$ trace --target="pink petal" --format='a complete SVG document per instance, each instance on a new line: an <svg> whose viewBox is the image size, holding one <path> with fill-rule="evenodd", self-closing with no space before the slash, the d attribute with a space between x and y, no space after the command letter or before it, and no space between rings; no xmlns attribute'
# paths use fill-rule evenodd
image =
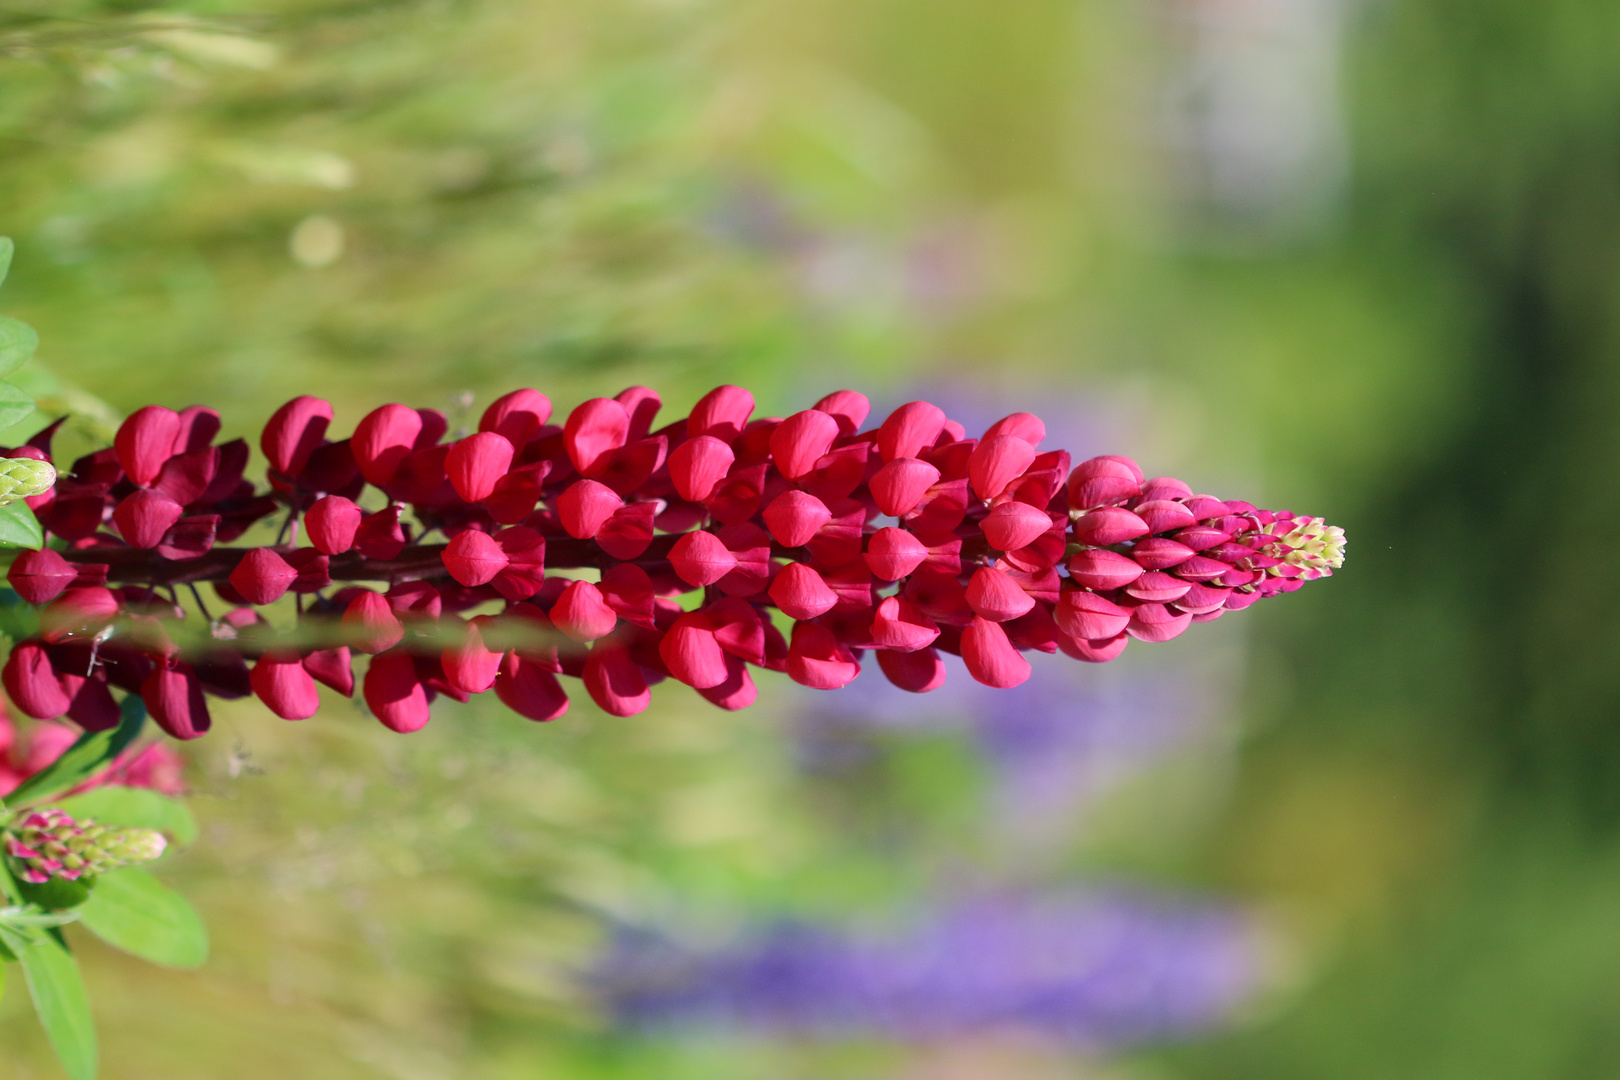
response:
<svg viewBox="0 0 1620 1080"><path fill-rule="evenodd" d="M998 551L1015 551L1029 545L1053 528L1052 518L1045 511L1019 501L1007 501L993 508L980 523L986 539Z"/></svg>
<svg viewBox="0 0 1620 1080"><path fill-rule="evenodd" d="M363 515L361 508L350 499L336 495L328 495L318 500L305 512L304 521L306 532L312 545L324 554L335 555L348 551L353 546Z"/></svg>
<svg viewBox="0 0 1620 1080"><path fill-rule="evenodd" d="M566 422L564 430L564 445L575 468L584 476L594 476L598 469L606 466L613 450L626 444L631 418L623 405L611 399L597 398L586 401L574 409Z"/></svg>
<svg viewBox="0 0 1620 1080"><path fill-rule="evenodd" d="M30 717L42 720L60 716L67 712L72 702L57 676L44 648L36 642L24 641L14 647L0 675L7 693L17 708Z"/></svg>
<svg viewBox="0 0 1620 1080"><path fill-rule="evenodd" d="M915 536L906 530L894 527L886 527L875 532L868 540L865 562L874 575L885 581L895 581L910 574L929 557L929 549Z"/></svg>
<svg viewBox="0 0 1620 1080"><path fill-rule="evenodd" d="M177 663L172 667L161 664L156 666L141 686L140 694L155 722L167 733L176 739L187 740L199 737L209 730L211 722L202 687L193 668L189 664Z"/></svg>
<svg viewBox="0 0 1620 1080"><path fill-rule="evenodd" d="M480 432L455 442L446 458L446 472L458 495L465 501L471 503L481 502L492 494L498 482L510 469L515 452L514 445L503 436L492 432Z"/></svg>
<svg viewBox="0 0 1620 1080"><path fill-rule="evenodd" d="M838 421L841 434L850 435L856 432L869 415L871 407L869 399L863 394L852 390L839 390L825 396L812 407L817 410L831 415Z"/></svg>
<svg viewBox="0 0 1620 1080"><path fill-rule="evenodd" d="M973 450L969 460L969 475L973 489L982 499L991 499L1000 494L1007 485L1024 473L1037 456L1035 448L1022 438L1010 435L998 435L981 441Z"/></svg>
<svg viewBox="0 0 1620 1080"><path fill-rule="evenodd" d="M319 693L314 680L296 653L273 651L266 653L255 663L250 678L254 693L275 715L288 720L301 720L315 715L320 705Z"/></svg>
<svg viewBox="0 0 1620 1080"><path fill-rule="evenodd" d="M715 437L705 435L688 439L669 453L668 464L671 481L682 498L694 502L702 502L712 494L716 485L725 477L735 460L735 455L728 444Z"/></svg>
<svg viewBox="0 0 1620 1080"><path fill-rule="evenodd" d="M881 512L894 517L903 516L915 508L925 494L940 479L940 472L936 467L917 458L902 457L891 460L877 471L869 482L869 489Z"/></svg>
<svg viewBox="0 0 1620 1080"><path fill-rule="evenodd" d="M393 480L405 458L415 449L418 438L423 432L423 417L419 412L400 404L388 404L375 409L359 422L350 441L352 452L365 479L375 485L382 486Z"/></svg>
<svg viewBox="0 0 1620 1080"><path fill-rule="evenodd" d="M837 594L830 589L817 571L801 563L790 563L778 573L769 590L769 596L779 609L796 620L812 619L832 609L838 600Z"/></svg>
<svg viewBox="0 0 1620 1080"><path fill-rule="evenodd" d="M881 456L886 461L919 456L921 451L934 445L946 423L945 414L938 407L926 402L911 402L897 408L879 428L878 445Z"/></svg>
<svg viewBox="0 0 1620 1080"><path fill-rule="evenodd" d="M1092 640L1112 638L1124 631L1131 618L1130 611L1095 593L1079 590L1065 591L1053 614L1056 622L1065 634L1077 639Z"/></svg>
<svg viewBox="0 0 1620 1080"><path fill-rule="evenodd" d="M722 385L704 395L693 408L688 418L688 437L693 438L709 435L727 442L736 438L746 425L755 405L753 395L745 389L729 385Z"/></svg>
<svg viewBox="0 0 1620 1080"><path fill-rule="evenodd" d="M260 448L275 470L289 476L295 476L302 472L310 456L321 443L333 415L332 406L326 401L304 394L285 404L273 414L261 435Z"/></svg>
<svg viewBox="0 0 1620 1080"><path fill-rule="evenodd" d="M340 622L351 646L359 651L371 654L382 653L400 642L404 636L404 628L384 596L371 590L362 590L351 600Z"/></svg>
<svg viewBox="0 0 1620 1080"><path fill-rule="evenodd" d="M737 558L714 533L703 531L685 533L672 547L669 558L675 572L685 583L698 587L714 584L737 566Z"/></svg>
<svg viewBox="0 0 1620 1080"><path fill-rule="evenodd" d="M979 682L997 688L1009 688L1017 686L1028 680L1032 672L1030 664L1011 644L1004 629L997 623L976 616L962 634L962 657L971 675Z"/></svg>
<svg viewBox="0 0 1620 1080"><path fill-rule="evenodd" d="M975 572L966 589L967 601L977 615L994 622L1004 622L1021 616L1035 606L1036 601L1017 584L1007 572L989 567L983 567Z"/></svg>
<svg viewBox="0 0 1620 1080"><path fill-rule="evenodd" d="M255 548L247 552L240 560L229 576L230 585L251 604L260 605L272 603L286 593L298 575L297 571L275 552L268 548Z"/></svg>
<svg viewBox="0 0 1620 1080"><path fill-rule="evenodd" d="M414 658L407 652L389 651L373 657L364 678L363 695L367 706L383 725L398 733L417 732L430 721L430 712L425 690L419 678Z"/></svg>
<svg viewBox="0 0 1620 1080"><path fill-rule="evenodd" d="M501 662L500 674L494 686L498 698L516 713L532 721L545 722L559 718L569 710L569 699L555 676L536 661L525 658L514 650L505 654Z"/></svg>
<svg viewBox="0 0 1620 1080"><path fill-rule="evenodd" d="M828 414L812 409L797 413L784 420L772 433L770 439L771 456L778 470L789 480L795 480L809 473L815 466L818 460L829 451L840 430L837 420Z"/></svg>
<svg viewBox="0 0 1620 1080"><path fill-rule="evenodd" d="M848 648L842 645L829 630L815 623L801 621L795 624L786 661L787 674L796 682L815 689L836 689L846 685L857 677L860 671L860 665Z"/></svg>
<svg viewBox="0 0 1620 1080"><path fill-rule="evenodd" d="M692 687L701 689L717 686L727 678L726 655L717 641L712 622L701 611L681 615L666 632L659 645L659 654L672 677Z"/></svg>
<svg viewBox="0 0 1620 1080"><path fill-rule="evenodd" d="M789 490L776 497L762 513L768 529L777 542L787 547L798 547L807 543L833 517L832 513L820 499L803 491Z"/></svg>
<svg viewBox="0 0 1620 1080"><path fill-rule="evenodd" d="M31 604L43 604L60 595L78 576L78 569L54 550L47 548L40 550L24 550L17 555L7 573L7 580L22 599Z"/></svg>
<svg viewBox="0 0 1620 1080"><path fill-rule="evenodd" d="M1100 547L1106 547L1144 536L1150 532L1147 523L1130 511L1115 507L1107 507L1090 511L1074 522L1073 528L1074 536L1080 543Z"/></svg>
<svg viewBox="0 0 1620 1080"><path fill-rule="evenodd" d="M123 539L133 547L147 549L156 547L168 531L183 516L183 507L171 498L154 490L142 489L134 492L124 498L114 510L113 521Z"/></svg>
<svg viewBox="0 0 1620 1080"><path fill-rule="evenodd" d="M585 661L583 681L592 698L604 711L616 716L632 716L644 711L650 704L651 696L643 672L624 646L612 641L599 641L592 648Z"/></svg>
<svg viewBox="0 0 1620 1080"><path fill-rule="evenodd" d="M164 464L173 453L176 440L182 437L181 418L173 410L149 404L137 410L122 423L115 436L114 449L118 463L134 483L144 486L156 479Z"/></svg>
<svg viewBox="0 0 1620 1080"><path fill-rule="evenodd" d="M552 415L552 404L548 398L537 390L525 388L513 391L495 400L484 412L479 423L479 432L493 432L505 438L515 447L522 448L536 436Z"/></svg>
<svg viewBox="0 0 1620 1080"><path fill-rule="evenodd" d="M559 520L567 532L576 539L588 539L594 537L613 512L624 505L624 500L610 488L594 480L582 479L569 486L556 498L555 509Z"/></svg>
<svg viewBox="0 0 1620 1080"><path fill-rule="evenodd" d="M940 635L938 625L915 603L906 597L887 597L876 606L871 625L871 640L878 647L899 652L910 652L930 646Z"/></svg>
<svg viewBox="0 0 1620 1080"><path fill-rule="evenodd" d="M1094 590L1107 591L1128 585L1144 572L1140 564L1118 553L1102 549L1089 549L1077 553L1069 560L1068 567L1070 577L1079 584ZM1222 573L1227 568L1222 563Z"/></svg>
<svg viewBox="0 0 1620 1080"><path fill-rule="evenodd" d="M1014 436L1027 442L1034 448L1046 437L1046 427L1038 417L1026 412L1015 412L991 425L984 434L985 440L1003 436Z"/></svg>
<svg viewBox="0 0 1620 1080"><path fill-rule="evenodd" d="M586 581L574 581L565 587L550 611L550 618L559 631L578 641L589 642L604 637L614 629L618 618L617 614L606 602L597 586Z"/></svg>
<svg viewBox="0 0 1620 1080"><path fill-rule="evenodd" d="M916 651L896 651L889 649L878 649L877 656L879 667L892 684L904 690L915 693L925 693L937 689L945 683L946 669L937 651L932 648L924 648Z"/></svg>

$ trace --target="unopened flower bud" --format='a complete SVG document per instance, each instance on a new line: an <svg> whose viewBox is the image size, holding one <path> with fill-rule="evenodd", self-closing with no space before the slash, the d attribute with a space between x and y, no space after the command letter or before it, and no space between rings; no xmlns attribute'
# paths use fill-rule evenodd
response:
<svg viewBox="0 0 1620 1080"><path fill-rule="evenodd" d="M50 463L25 457L0 459L0 506L5 506L18 501L40 495L51 489L56 481L56 471Z"/></svg>

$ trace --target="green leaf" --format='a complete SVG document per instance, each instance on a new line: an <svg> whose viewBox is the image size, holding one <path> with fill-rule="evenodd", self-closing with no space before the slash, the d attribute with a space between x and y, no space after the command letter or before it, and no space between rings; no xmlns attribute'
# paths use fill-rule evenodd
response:
<svg viewBox="0 0 1620 1080"><path fill-rule="evenodd" d="M18 320L7 316L0 316L0 375L4 375L18 368L32 357L38 347L38 337L33 328Z"/></svg>
<svg viewBox="0 0 1620 1080"><path fill-rule="evenodd" d="M41 803L72 789L100 771L139 735L146 718L144 703L137 695L129 694L121 702L122 721L117 728L83 735L62 754L52 765L28 778L10 794L9 801L14 807L27 803Z"/></svg>
<svg viewBox="0 0 1620 1080"><path fill-rule="evenodd" d="M0 508L0 547L19 547L39 550L44 544L43 530L37 518L24 501L18 501Z"/></svg>
<svg viewBox="0 0 1620 1080"><path fill-rule="evenodd" d="M0 381L0 430L6 429L25 419L35 411L35 404L33 396L21 388L9 382Z"/></svg>
<svg viewBox="0 0 1620 1080"><path fill-rule="evenodd" d="M180 968L197 968L207 961L209 946L207 929L198 913L180 894L163 885L143 870L127 868L101 875L90 898L80 912L80 923L111 945L156 964Z"/></svg>
<svg viewBox="0 0 1620 1080"><path fill-rule="evenodd" d="M0 587L0 632L15 642L37 635L39 628L38 609L22 600L16 592L9 588Z"/></svg>
<svg viewBox="0 0 1620 1080"><path fill-rule="evenodd" d="M14 244L10 237L0 236L0 285L2 285L7 277L14 253Z"/></svg>
<svg viewBox="0 0 1620 1080"><path fill-rule="evenodd" d="M166 833L182 846L195 842L198 828L194 815L183 802L149 789L117 786L107 786L61 800L56 804L76 819L88 818L104 824L130 828L147 828Z"/></svg>
<svg viewBox="0 0 1620 1080"><path fill-rule="evenodd" d="M91 882L83 879L73 881L54 877L43 883L35 884L22 881L17 882L18 892L25 904L31 904L46 911L59 911L78 907L89 899Z"/></svg>
<svg viewBox="0 0 1620 1080"><path fill-rule="evenodd" d="M0 962L17 962L18 958L17 956L3 939L0 939ZM3 968L0 968L0 973L3 973Z"/></svg>
<svg viewBox="0 0 1620 1080"><path fill-rule="evenodd" d="M94 1080L97 1068L97 1041L89 1004L76 961L64 946L47 934L40 934L21 952L20 959L35 1009L50 1042L65 1070L73 1080Z"/></svg>

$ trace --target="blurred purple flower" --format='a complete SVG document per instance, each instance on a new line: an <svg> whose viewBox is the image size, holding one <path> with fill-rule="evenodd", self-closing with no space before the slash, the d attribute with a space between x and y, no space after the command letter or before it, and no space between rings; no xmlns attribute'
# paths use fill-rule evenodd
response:
<svg viewBox="0 0 1620 1080"><path fill-rule="evenodd" d="M1261 973L1250 919L1226 907L1132 891L1094 890L978 900L922 914L906 928L885 933L802 924L779 924L711 949L678 946L662 938L623 936L595 974L595 985L616 1020L648 1030L714 1029L821 1038L884 1037L922 1041L992 1032L1017 1032L1079 1048L1095 1050L1186 1036L1223 1023L1257 987Z"/></svg>

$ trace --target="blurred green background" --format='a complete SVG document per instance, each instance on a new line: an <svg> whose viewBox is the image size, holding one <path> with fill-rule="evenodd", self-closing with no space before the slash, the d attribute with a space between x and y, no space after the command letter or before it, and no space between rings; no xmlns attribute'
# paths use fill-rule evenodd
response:
<svg viewBox="0 0 1620 1080"><path fill-rule="evenodd" d="M389 399L465 413L518 384L540 387L562 407L639 382L660 389L673 417L716 382L748 384L773 416L846 384L891 404L938 385L1033 410L1071 402L1112 449L1216 494L1325 515L1352 539L1342 574L1203 631L1234 682L1220 738L1134 778L1062 857L1064 875L1116 874L1238 901L1265 915L1276 951L1266 990L1224 1031L1097 1058L1011 1035L938 1043L651 1037L617 1030L579 985L611 918L635 921L693 908L720 919L894 906L975 811L973 744L954 729L894 739L878 810L925 839L899 859L834 826L825 801L849 797L793 766L791 690L773 684L749 713L725 715L666 685L645 717L610 722L585 706L546 728L479 706L444 708L422 735L394 737L340 701L304 725L284 725L250 702L220 705L214 734L186 750L205 841L167 869L209 918L216 957L200 974L155 972L82 939L110 1077L797 1077L1446 1078L1540 1080L1620 1075L1620 663L1616 663L1620 442L1620 12L1583 0L949 0L284 0L256 4L62 1L0 5L0 230L18 243L0 306L41 333L30 385L86 447L141 403L213 405L233 438L299 392L333 400L339 433ZM0 1045L17 1077L58 1076L16 985L0 1007ZM1172 666L1204 646L1160 645Z"/></svg>

